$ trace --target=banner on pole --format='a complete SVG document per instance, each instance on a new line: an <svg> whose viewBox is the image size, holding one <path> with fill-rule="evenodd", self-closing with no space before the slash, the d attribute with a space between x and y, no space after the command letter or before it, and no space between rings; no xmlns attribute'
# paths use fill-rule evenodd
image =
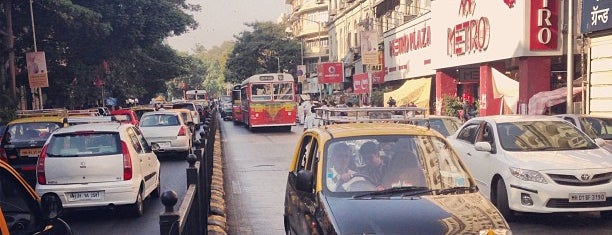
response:
<svg viewBox="0 0 612 235"><path fill-rule="evenodd" d="M46 87L49 87L45 54L45 53L41 51L39 52L30 52L26 53L26 57L27 67L28 73L29 85L31 89Z"/></svg>

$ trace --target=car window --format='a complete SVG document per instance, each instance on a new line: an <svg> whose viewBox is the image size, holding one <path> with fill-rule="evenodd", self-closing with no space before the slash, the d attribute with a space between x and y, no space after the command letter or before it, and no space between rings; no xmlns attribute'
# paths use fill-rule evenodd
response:
<svg viewBox="0 0 612 235"><path fill-rule="evenodd" d="M587 136L581 132L573 124L560 120L558 121L526 121L506 123L501 123L497 124L497 130L502 148L511 151L554 151L578 149L588 149L597 148L596 144Z"/></svg>
<svg viewBox="0 0 612 235"><path fill-rule="evenodd" d="M569 117L563 117L563 119L573 124L573 125L577 125L576 124L573 118Z"/></svg>
<svg viewBox="0 0 612 235"><path fill-rule="evenodd" d="M601 138L605 140L612 140L612 118L601 118L589 117L585 117L580 119L580 121L586 134L593 138Z"/></svg>
<svg viewBox="0 0 612 235"><path fill-rule="evenodd" d="M300 144L298 158L296 163L297 165L294 173L297 174L297 172L301 170L306 168L308 158L311 147L312 136L308 135L304 136Z"/></svg>
<svg viewBox="0 0 612 235"><path fill-rule="evenodd" d="M187 109L191 111L196 111L194 104L188 103L184 103L186 104L174 104L172 105L172 109Z"/></svg>
<svg viewBox="0 0 612 235"><path fill-rule="evenodd" d="M478 127L478 125L476 124L471 124L466 126L459 132L459 133L456 138L473 144L477 133Z"/></svg>
<svg viewBox="0 0 612 235"><path fill-rule="evenodd" d="M142 146L136 133L135 133L133 128L128 128L127 131L128 136L130 140L129 139L130 144L131 144L136 152L139 153L139 154L144 152L144 150Z"/></svg>
<svg viewBox="0 0 612 235"><path fill-rule="evenodd" d="M180 124L179 119L177 115L167 114L156 114L152 115L144 115L139 125L142 127L159 126L175 126Z"/></svg>
<svg viewBox="0 0 612 235"><path fill-rule="evenodd" d="M47 157L72 157L95 156L119 154L121 153L121 146L119 134L116 132L93 132L89 133L77 133L57 134L52 137L49 143L46 151Z"/></svg>
<svg viewBox="0 0 612 235"><path fill-rule="evenodd" d="M147 153L148 153L152 152L152 148L151 150L150 146L139 129L137 128L131 128L134 133L135 133L138 138L138 140L140 143L142 147L144 152Z"/></svg>
<svg viewBox="0 0 612 235"><path fill-rule="evenodd" d="M41 217L37 212L38 205L36 200L29 194L21 183L14 176L4 169L0 169L0 209L9 230L10 234L29 234L36 230Z"/></svg>
<svg viewBox="0 0 612 235"><path fill-rule="evenodd" d="M34 141L45 141L50 135L54 131L60 127L60 123L44 122L33 122L29 123L17 123L9 125L6 131L5 137L2 139L6 138L5 143L25 142Z"/></svg>

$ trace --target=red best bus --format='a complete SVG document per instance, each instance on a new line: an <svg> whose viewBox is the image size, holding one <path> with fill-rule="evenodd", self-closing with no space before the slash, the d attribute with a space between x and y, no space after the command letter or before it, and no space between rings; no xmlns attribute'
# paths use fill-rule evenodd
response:
<svg viewBox="0 0 612 235"><path fill-rule="evenodd" d="M270 73L266 74L260 74L254 75L248 78L241 83L241 101L243 121L248 130L254 127L282 127L286 131L291 131L291 126L296 125L296 118L297 110L295 100L295 88L294 79L292 75L285 73Z"/></svg>
<svg viewBox="0 0 612 235"><path fill-rule="evenodd" d="M232 96L232 118L234 123L237 124L243 123L243 118L241 108L241 85L239 84L233 86L232 93L231 98Z"/></svg>

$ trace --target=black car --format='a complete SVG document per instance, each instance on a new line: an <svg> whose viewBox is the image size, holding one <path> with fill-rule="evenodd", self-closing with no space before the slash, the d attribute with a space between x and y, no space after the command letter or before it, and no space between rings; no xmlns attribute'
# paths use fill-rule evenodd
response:
<svg viewBox="0 0 612 235"><path fill-rule="evenodd" d="M223 120L232 120L232 103L231 96L222 96L220 102L219 106L220 110L221 118L222 116Z"/></svg>
<svg viewBox="0 0 612 235"><path fill-rule="evenodd" d="M395 123L345 123L307 129L299 140L289 170L285 198L284 226L287 234L511 234L509 225L492 203L480 193L473 178L456 152L441 134L425 127Z"/></svg>

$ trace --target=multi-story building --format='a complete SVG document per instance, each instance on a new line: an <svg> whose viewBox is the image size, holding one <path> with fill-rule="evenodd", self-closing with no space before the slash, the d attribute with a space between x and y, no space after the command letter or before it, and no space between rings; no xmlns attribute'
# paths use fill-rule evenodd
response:
<svg viewBox="0 0 612 235"><path fill-rule="evenodd" d="M301 89L302 93L319 93L319 87L316 82L317 72L317 64L324 62L329 61L329 57L328 34L326 28L326 24L328 20L328 2L321 0L286 0L285 3L291 6L290 11L285 18L288 25L288 32L292 33L293 37L299 39L302 46L301 65L304 65L305 71L300 71L303 73L298 75L298 79L301 85Z"/></svg>

